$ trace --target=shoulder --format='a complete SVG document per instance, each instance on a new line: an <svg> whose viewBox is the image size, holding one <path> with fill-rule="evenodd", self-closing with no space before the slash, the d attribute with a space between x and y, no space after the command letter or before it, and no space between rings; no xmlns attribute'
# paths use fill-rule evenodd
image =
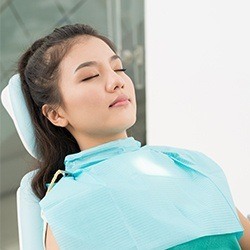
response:
<svg viewBox="0 0 250 250"><path fill-rule="evenodd" d="M183 156L190 157L190 159L203 158L209 158L208 156L201 152L200 151L183 148L170 146L163 146L151 145L146 145L142 148L155 151L169 155L176 156L178 155Z"/></svg>
<svg viewBox="0 0 250 250"><path fill-rule="evenodd" d="M147 145L143 147L146 149L151 150L155 152L161 153L166 155L176 162L178 162L182 164L187 165L193 168L199 169L203 169L207 172L212 172L223 171L222 169L211 157L204 153L200 151L183 148L168 146L153 146Z"/></svg>

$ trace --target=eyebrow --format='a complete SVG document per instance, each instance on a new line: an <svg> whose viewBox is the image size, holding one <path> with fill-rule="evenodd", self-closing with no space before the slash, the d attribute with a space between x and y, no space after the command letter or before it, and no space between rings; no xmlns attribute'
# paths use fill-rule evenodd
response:
<svg viewBox="0 0 250 250"><path fill-rule="evenodd" d="M82 63L78 66L74 72L75 73L80 69L84 67L96 66L97 64L97 62L95 61L88 61L83 63ZM111 56L109 60L109 62L113 61L117 59L118 59L122 60L121 59L118 55L114 54L116 55Z"/></svg>

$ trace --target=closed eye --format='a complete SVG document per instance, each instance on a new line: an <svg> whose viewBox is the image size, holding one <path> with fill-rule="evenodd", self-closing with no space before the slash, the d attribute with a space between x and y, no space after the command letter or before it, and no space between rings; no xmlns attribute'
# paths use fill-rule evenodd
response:
<svg viewBox="0 0 250 250"><path fill-rule="evenodd" d="M99 74L93 76L91 76L84 79L81 81L87 81L91 79L99 76ZM122 69L113 70L116 72L125 72L126 70L126 68L120 68Z"/></svg>
<svg viewBox="0 0 250 250"><path fill-rule="evenodd" d="M126 68L124 68L115 70L116 72L119 71L117 72L121 71L125 72L126 70Z"/></svg>
<svg viewBox="0 0 250 250"><path fill-rule="evenodd" d="M81 81L86 81L96 77L100 75L98 73L97 75L91 76L84 79Z"/></svg>

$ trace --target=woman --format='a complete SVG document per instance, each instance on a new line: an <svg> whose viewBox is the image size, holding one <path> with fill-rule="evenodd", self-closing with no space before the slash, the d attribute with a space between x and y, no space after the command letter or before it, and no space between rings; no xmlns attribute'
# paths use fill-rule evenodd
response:
<svg viewBox="0 0 250 250"><path fill-rule="evenodd" d="M139 249L199 249L203 246L208 249L250 249L249 237L250 225L246 218L235 208L223 173L218 165L200 152L168 147L141 146L139 142L128 136L126 130L136 122L136 100L134 87L131 80L126 74L121 61L112 42L87 25L75 24L55 29L53 33L35 42L19 60L19 71L23 91L35 129L37 149L41 159L39 169L32 182L33 191L41 200L40 204L47 227L46 242L46 249ZM52 189L59 172L65 174Z"/></svg>

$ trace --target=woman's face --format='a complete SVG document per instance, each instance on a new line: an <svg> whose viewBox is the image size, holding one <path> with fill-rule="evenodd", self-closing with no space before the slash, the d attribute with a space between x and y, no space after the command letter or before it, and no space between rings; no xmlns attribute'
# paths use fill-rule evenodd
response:
<svg viewBox="0 0 250 250"><path fill-rule="evenodd" d="M60 107L61 113L67 121L66 127L72 134L78 142L81 148L84 142L91 138L121 138L126 137L126 129L130 128L136 121L136 100L134 86L132 81L123 70L123 66L121 60L110 48L104 41L95 37L84 37L71 48L62 61L59 68L59 90L61 94L63 102L63 107ZM111 107L110 106L121 94L128 98L128 101L121 102Z"/></svg>

